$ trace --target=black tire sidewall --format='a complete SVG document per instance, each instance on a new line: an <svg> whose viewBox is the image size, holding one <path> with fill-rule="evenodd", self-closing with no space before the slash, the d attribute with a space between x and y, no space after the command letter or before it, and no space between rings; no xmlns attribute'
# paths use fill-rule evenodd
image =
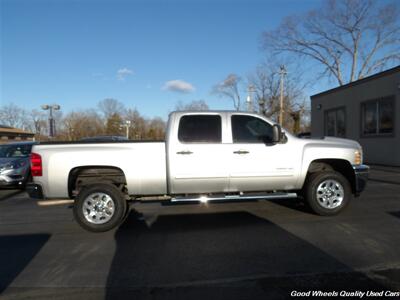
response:
<svg viewBox="0 0 400 300"><path fill-rule="evenodd" d="M75 199L73 210L75 219L81 227L89 231L94 232L102 232L110 230L117 226L121 224L124 219L127 209L127 204L123 194L114 185L108 184L93 184L87 186L83 188ZM107 222L103 224L94 224L87 221L83 213L82 207L85 199L91 194L97 192L104 193L110 196L114 202L115 207L114 214L111 219Z"/></svg>
<svg viewBox="0 0 400 300"><path fill-rule="evenodd" d="M309 206L316 214L325 216L336 215L344 209L349 203L352 197L351 188L348 180L341 174L337 172L333 171L325 171L312 174L307 182L306 191L306 200ZM329 179L337 180L342 186L344 190L344 198L340 206L333 209L328 209L320 205L317 198L316 194L318 185L322 182Z"/></svg>

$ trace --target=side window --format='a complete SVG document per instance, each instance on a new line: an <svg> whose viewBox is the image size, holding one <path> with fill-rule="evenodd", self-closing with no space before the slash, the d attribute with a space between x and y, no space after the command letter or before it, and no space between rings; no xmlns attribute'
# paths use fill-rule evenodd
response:
<svg viewBox="0 0 400 300"><path fill-rule="evenodd" d="M267 143L272 141L272 126L266 122L258 118L250 116L240 115L235 115L231 117L232 131L232 137L234 143Z"/></svg>
<svg viewBox="0 0 400 300"><path fill-rule="evenodd" d="M179 141L189 143L220 143L222 139L221 121L221 117L218 115L186 115L181 118L178 131L178 137Z"/></svg>

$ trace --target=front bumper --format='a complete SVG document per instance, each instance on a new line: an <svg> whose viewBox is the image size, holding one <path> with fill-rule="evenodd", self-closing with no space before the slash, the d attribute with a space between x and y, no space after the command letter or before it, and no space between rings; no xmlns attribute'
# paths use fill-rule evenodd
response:
<svg viewBox="0 0 400 300"><path fill-rule="evenodd" d="M369 170L370 170L369 166L365 165L354 165L353 168L355 176L355 184L354 188L355 188L354 192L356 196L360 196L359 195L365 188L368 180L369 174Z"/></svg>
<svg viewBox="0 0 400 300"><path fill-rule="evenodd" d="M23 187L24 184L27 180L27 176L29 175L29 171L30 170L25 167L17 169L2 169L0 172L0 187Z"/></svg>
<svg viewBox="0 0 400 300"><path fill-rule="evenodd" d="M26 191L30 197L30 198L37 199L44 199L43 190L41 185L33 183L28 183L26 186Z"/></svg>
<svg viewBox="0 0 400 300"><path fill-rule="evenodd" d="M0 188L23 188L24 181L11 181L1 180L0 178Z"/></svg>

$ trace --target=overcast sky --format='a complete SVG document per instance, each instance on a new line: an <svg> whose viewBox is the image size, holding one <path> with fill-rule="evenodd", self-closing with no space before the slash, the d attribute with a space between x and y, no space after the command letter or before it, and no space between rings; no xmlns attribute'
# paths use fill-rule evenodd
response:
<svg viewBox="0 0 400 300"><path fill-rule="evenodd" d="M0 104L14 103L25 108L39 108L42 103L59 103L65 113L74 109L95 107L98 102L105 98L116 98L129 107L135 107L146 116L160 116L165 118L178 101L186 102L203 99L214 109L233 109L231 102L221 99L210 93L212 86L232 72L246 77L265 57L260 47L260 36L263 31L275 28L284 16L304 12L320 5L318 0L247 1L243 0L189 1L99 1L89 0L69 1L1 0L1 83ZM311 93L325 89L326 85L316 85L306 92Z"/></svg>

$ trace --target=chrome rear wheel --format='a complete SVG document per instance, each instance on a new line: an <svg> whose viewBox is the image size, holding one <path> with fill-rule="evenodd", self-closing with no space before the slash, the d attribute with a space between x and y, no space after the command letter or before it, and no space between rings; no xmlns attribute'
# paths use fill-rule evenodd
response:
<svg viewBox="0 0 400 300"><path fill-rule="evenodd" d="M75 220L86 230L94 232L102 232L110 230L118 226L123 222L128 210L127 202L124 194L114 185L106 183L99 183L85 186L81 189L75 200L73 209Z"/></svg>
<svg viewBox="0 0 400 300"><path fill-rule="evenodd" d="M111 219L114 214L115 209L115 205L113 200L110 195L103 193L93 193L86 197L83 204L82 208L83 214L85 218L89 223L96 224L103 224L107 222Z"/></svg>

